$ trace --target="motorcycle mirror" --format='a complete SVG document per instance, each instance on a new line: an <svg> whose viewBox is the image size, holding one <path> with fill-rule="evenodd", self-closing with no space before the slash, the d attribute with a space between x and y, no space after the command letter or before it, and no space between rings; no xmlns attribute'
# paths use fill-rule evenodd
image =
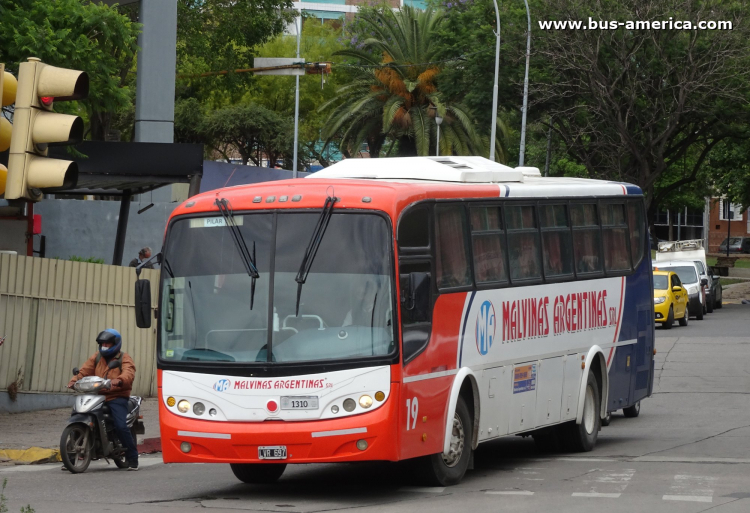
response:
<svg viewBox="0 0 750 513"><path fill-rule="evenodd" d="M73 375L77 375L79 372L79 368L75 367L73 370Z"/></svg>

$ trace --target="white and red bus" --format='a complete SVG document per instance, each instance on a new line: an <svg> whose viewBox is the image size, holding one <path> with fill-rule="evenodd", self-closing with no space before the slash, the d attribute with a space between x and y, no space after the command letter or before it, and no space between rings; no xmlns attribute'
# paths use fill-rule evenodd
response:
<svg viewBox="0 0 750 513"><path fill-rule="evenodd" d="M654 336L651 268L642 192L634 185L572 178L543 178L535 168L510 168L479 157L348 159L306 178L221 189L192 197L175 210L168 223L163 250L158 322L158 389L162 446L164 462L230 463L237 478L248 483L278 480L287 464L420 459L424 480L441 485L455 484L463 477L477 444L506 435L532 435L543 448L588 451L595 446L600 426L615 409L633 417L652 389Z"/></svg>

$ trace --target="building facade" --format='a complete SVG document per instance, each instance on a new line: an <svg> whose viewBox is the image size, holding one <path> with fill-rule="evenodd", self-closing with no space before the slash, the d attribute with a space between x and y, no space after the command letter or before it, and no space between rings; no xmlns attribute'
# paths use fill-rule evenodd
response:
<svg viewBox="0 0 750 513"><path fill-rule="evenodd" d="M294 2L294 8L308 15L320 19L322 22L338 20L342 18L349 19L356 13L360 5L372 5L375 3L371 0L323 0L309 1L303 0ZM407 5L420 9L426 9L426 1L422 0L386 0L384 3L395 9Z"/></svg>
<svg viewBox="0 0 750 513"><path fill-rule="evenodd" d="M708 242L708 251L711 253L718 253L720 244L728 237L750 237L750 209L742 210L741 205L732 204L720 198L712 198L708 201L709 205L709 213L707 222Z"/></svg>

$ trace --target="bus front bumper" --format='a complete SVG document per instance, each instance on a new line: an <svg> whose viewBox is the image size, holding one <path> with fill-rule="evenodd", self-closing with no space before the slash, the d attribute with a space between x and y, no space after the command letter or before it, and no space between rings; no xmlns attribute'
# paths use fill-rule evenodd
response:
<svg viewBox="0 0 750 513"><path fill-rule="evenodd" d="M395 407L398 394L398 386L392 382L390 398L379 408L367 413L328 420L300 421L231 422L198 420L179 416L168 410L160 398L159 409L162 452L164 463L318 463L385 460L394 461L398 459L397 442L398 438L397 427L398 411ZM283 460L259 460L259 447L286 446L287 458ZM357 444L361 440L366 441L366 448L362 450Z"/></svg>

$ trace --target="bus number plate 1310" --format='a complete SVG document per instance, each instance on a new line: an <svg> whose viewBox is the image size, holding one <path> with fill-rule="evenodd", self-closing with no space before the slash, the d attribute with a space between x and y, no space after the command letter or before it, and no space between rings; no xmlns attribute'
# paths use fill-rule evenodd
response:
<svg viewBox="0 0 750 513"><path fill-rule="evenodd" d="M281 410L318 410L318 397L314 396L281 396Z"/></svg>
<svg viewBox="0 0 750 513"><path fill-rule="evenodd" d="M258 451L258 458L262 460L275 459L287 459L287 446L259 446Z"/></svg>

